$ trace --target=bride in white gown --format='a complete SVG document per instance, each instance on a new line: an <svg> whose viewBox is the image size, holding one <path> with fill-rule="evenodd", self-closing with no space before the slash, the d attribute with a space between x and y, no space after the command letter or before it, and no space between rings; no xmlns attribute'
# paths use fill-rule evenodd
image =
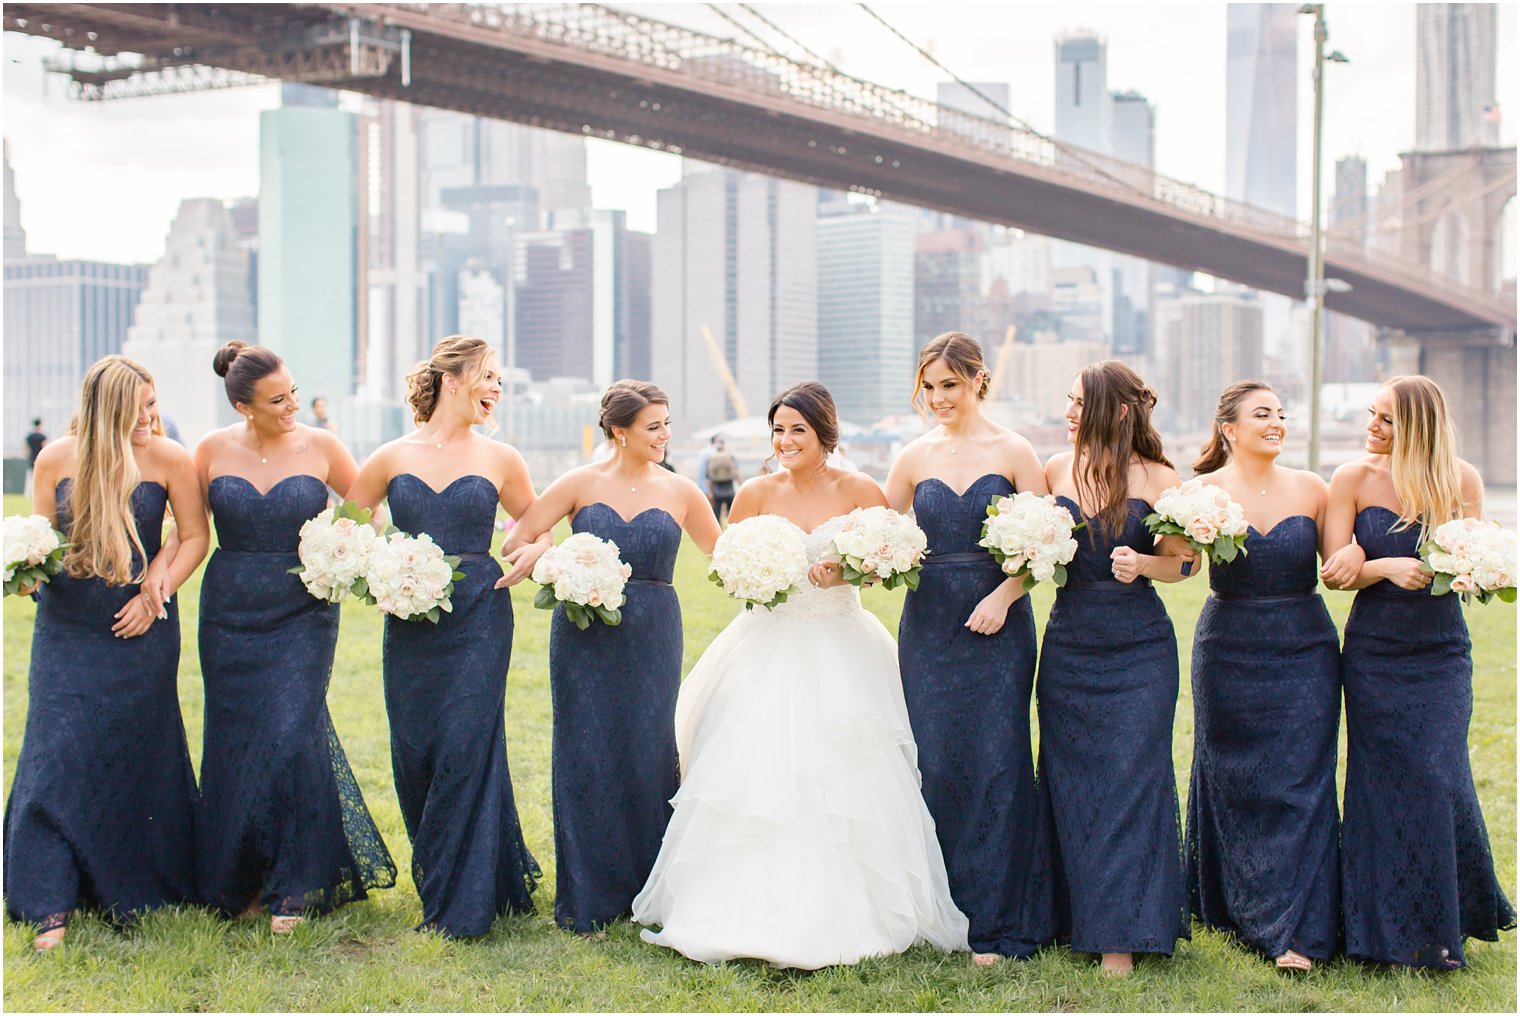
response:
<svg viewBox="0 0 1520 1016"><path fill-rule="evenodd" d="M932 819L921 797L915 747L902 692L894 641L834 565L820 560L845 516L856 507L886 504L871 478L826 466L826 455L838 439L833 401L822 385L807 381L778 396L770 411L773 446L784 470L746 483L733 504L730 520L771 513L790 520L803 533L810 563L809 582L777 609L744 611L710 644L681 687L675 721L683 780L657 861L632 910L646 940L704 962L753 957L780 966L810 969L903 951L921 940L947 950L967 950L967 920L953 903Z"/></svg>

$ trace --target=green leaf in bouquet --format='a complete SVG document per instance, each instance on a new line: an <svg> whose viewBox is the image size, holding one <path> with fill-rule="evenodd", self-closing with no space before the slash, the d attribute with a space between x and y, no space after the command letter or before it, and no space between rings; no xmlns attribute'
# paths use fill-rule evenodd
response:
<svg viewBox="0 0 1520 1016"><path fill-rule="evenodd" d="M1424 573L1434 575L1435 573L1434 568L1426 562L1422 560L1419 565L1419 569Z"/></svg>
<svg viewBox="0 0 1520 1016"><path fill-rule="evenodd" d="M714 570L710 570L707 575L709 581L721 587L723 586L723 581L720 575Z"/></svg>
<svg viewBox="0 0 1520 1016"><path fill-rule="evenodd" d="M1052 580L1057 587L1064 587L1066 585L1068 574L1066 565L1058 563L1054 565L1053 579Z"/></svg>
<svg viewBox="0 0 1520 1016"><path fill-rule="evenodd" d="M1239 554L1240 548L1232 539L1222 538L1216 539L1209 554L1210 560L1214 562L1227 564L1233 562ZM1210 549L1190 541L1195 549L1201 552L1207 551Z"/></svg>
<svg viewBox="0 0 1520 1016"><path fill-rule="evenodd" d="M13 578L4 582L4 595L13 595L17 593L22 584L20 575L11 577Z"/></svg>
<svg viewBox="0 0 1520 1016"><path fill-rule="evenodd" d="M456 570L451 573L451 582L461 581L465 578L465 574L461 571Z"/></svg>
<svg viewBox="0 0 1520 1016"><path fill-rule="evenodd" d="M1445 595L1451 592L1453 576L1446 574L1437 574L1434 579L1431 586L1431 595L1436 596L1440 596Z"/></svg>
<svg viewBox="0 0 1520 1016"><path fill-rule="evenodd" d="M1028 568L1021 570L1018 574L1022 577L1021 580L1024 593L1028 593L1038 584L1038 580Z"/></svg>
<svg viewBox="0 0 1520 1016"><path fill-rule="evenodd" d="M1517 599L1517 590L1515 586L1501 588L1495 591L1495 595L1503 602L1508 603L1515 603Z"/></svg>
<svg viewBox="0 0 1520 1016"><path fill-rule="evenodd" d="M848 583L857 586L861 586L867 577L867 574L857 569L846 560L842 562L843 576Z"/></svg>
<svg viewBox="0 0 1520 1016"><path fill-rule="evenodd" d="M598 616L604 624L613 627L620 625L622 618L620 610L609 609L603 606L598 606L595 609Z"/></svg>
<svg viewBox="0 0 1520 1016"><path fill-rule="evenodd" d="M439 622L441 615L440 609L436 606L429 609L424 616L428 620L436 625Z"/></svg>
<svg viewBox="0 0 1520 1016"><path fill-rule="evenodd" d="M579 630L585 630L589 628L591 622L587 608L583 605L566 603L566 614L575 624Z"/></svg>
<svg viewBox="0 0 1520 1016"><path fill-rule="evenodd" d="M908 572L904 577L904 581L910 590L915 591L919 588L921 569L916 568Z"/></svg>
<svg viewBox="0 0 1520 1016"><path fill-rule="evenodd" d="M558 601L555 596L554 588L549 585L542 585L535 596L533 603L534 607L542 609L552 610Z"/></svg>
<svg viewBox="0 0 1520 1016"><path fill-rule="evenodd" d="M1426 558L1431 554L1441 549L1438 543L1433 539L1427 541L1419 546L1417 552L1420 557Z"/></svg>

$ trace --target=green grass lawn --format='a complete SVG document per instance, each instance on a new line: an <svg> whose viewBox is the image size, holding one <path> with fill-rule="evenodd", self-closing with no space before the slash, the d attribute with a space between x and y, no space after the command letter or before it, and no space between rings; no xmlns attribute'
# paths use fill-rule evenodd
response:
<svg viewBox="0 0 1520 1016"><path fill-rule="evenodd" d="M755 961L706 967L640 941L635 927L624 922L595 942L556 930L552 920L554 864L549 785L548 613L531 608L532 587L514 590L517 627L507 695L507 746L525 836L545 870L536 915L501 919L484 940L452 941L411 931L421 912L409 874L410 852L391 782L387 728L380 678L380 616L373 609L345 604L329 703L350 762L401 872L397 886L276 940L264 922L229 924L193 908L154 913L129 932L114 931L97 918L75 919L63 950L34 956L28 928L5 922L3 1006L9 1010L893 1010L1442 1010L1515 1011L1515 934L1496 944L1471 943L1469 970L1446 975L1333 962L1305 976L1285 976L1218 934L1197 928L1172 960L1142 960L1132 978L1113 982L1098 976L1094 959L1051 948L1028 961L974 969L966 958L919 947L898 956L812 973L776 970ZM1501 882L1515 898L1516 609L1497 603L1469 609L1475 660L1475 705L1469 748ZM4 777L7 793L24 730L33 603L11 597L4 604ZM737 608L703 577L703 558L688 544L682 551L676 581L683 602L687 669ZM1176 626L1184 678L1175 721L1174 756L1180 791L1185 794L1192 749L1192 705L1186 678L1193 626L1207 588L1197 581L1161 589ZM203 700L195 640L198 575L180 593L183 638L179 693L193 756L199 761ZM866 603L894 632L903 594L871 590ZM1352 598L1330 593L1330 610L1342 624ZM1042 586L1033 595L1041 626L1053 594ZM6 497L6 514L26 510L21 498Z"/></svg>

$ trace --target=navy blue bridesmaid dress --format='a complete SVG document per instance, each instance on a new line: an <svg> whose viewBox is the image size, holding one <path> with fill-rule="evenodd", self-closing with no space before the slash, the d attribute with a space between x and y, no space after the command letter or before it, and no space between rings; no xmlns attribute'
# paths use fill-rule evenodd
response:
<svg viewBox="0 0 1520 1016"><path fill-rule="evenodd" d="M1472 666L1469 637L1458 595L1432 597L1427 590L1405 591L1385 579L1358 592L1346 627L1342 660L1348 740L1347 771L1341 846L1345 950L1348 955L1379 962L1448 968L1465 965L1464 938L1497 939L1499 931L1515 928L1515 912L1496 879L1486 830L1469 762L1468 730L1472 709ZM1354 535L1369 559L1418 556L1419 525L1391 533L1399 516L1375 505L1355 516Z"/></svg>
<svg viewBox="0 0 1520 1016"><path fill-rule="evenodd" d="M1027 595L1011 605L1002 629L988 637L963 626L978 604L1007 578L989 551L977 545L990 501L1015 493L1007 477L986 473L960 494L935 477L916 486L912 508L930 547L916 591L907 593L898 631L899 664L922 777L922 790L944 854L952 897L970 922L969 945L974 952L1023 957L1054 937L1053 913L1030 883L1050 877L1036 866L1037 809L1029 721L1037 651L1033 611Z"/></svg>
<svg viewBox="0 0 1520 1016"><path fill-rule="evenodd" d="M112 633L116 612L140 591L139 585L109 585L97 578L74 579L61 572L40 589L31 650L26 728L5 813L4 890L8 915L46 929L59 926L71 910L96 907L117 920L135 912L194 899L193 830L196 790L177 694L180 635L176 603L142 635L123 640ZM146 480L135 488L131 500L137 531L149 560L158 552L168 496L164 486ZM68 533L70 479L57 487L57 512L62 532Z"/></svg>
<svg viewBox="0 0 1520 1016"><path fill-rule="evenodd" d="M1040 656L1036 692L1040 734L1037 787L1052 859L1052 885L1059 935L1075 952L1172 953L1177 939L1190 937L1178 805L1172 756L1172 731L1179 679L1175 632L1162 602L1147 578L1124 584L1112 579L1110 553L1119 544L1154 555L1154 539L1142 523L1151 506L1131 497L1121 537L1113 541L1094 519L1075 535L1079 546L1050 614ZM1083 519L1077 504L1061 497L1074 518Z"/></svg>
<svg viewBox="0 0 1520 1016"><path fill-rule="evenodd" d="M1229 564L1208 566L1211 594L1196 625L1192 665L1195 741L1187 826L1188 876L1193 913L1209 927L1232 933L1244 944L1274 958L1290 950L1319 961L1334 955L1339 937L1339 826L1335 781L1340 710L1340 656L1337 630L1317 590L1317 524L1307 515L1285 517L1266 534L1250 529L1245 554Z"/></svg>
<svg viewBox="0 0 1520 1016"><path fill-rule="evenodd" d="M320 913L366 896L366 889L394 886L396 869L367 808L332 725L325 701L339 628L339 606L314 599L289 569L298 564L299 527L327 507L327 487L315 476L299 474L282 479L263 495L245 477L226 475L212 479L207 490L219 538L201 585L198 637L206 698L196 862L201 899L226 914L235 915L256 900L274 914Z"/></svg>
<svg viewBox="0 0 1520 1016"><path fill-rule="evenodd" d="M631 912L632 901L647 881L672 812L669 802L680 786L674 719L683 655L682 621L678 597L671 582L683 531L670 514L650 508L626 522L608 504L596 503L584 507L572 518L572 529L612 541L633 573L626 586L621 625L612 628L596 621L582 631L556 606L551 624L550 667L553 708L552 783L556 857L556 920L560 927L588 934Z"/></svg>
<svg viewBox="0 0 1520 1016"><path fill-rule="evenodd" d="M403 473L390 480L388 496L392 523L409 534L428 533L448 554L461 556L450 612L442 613L438 624L385 617L383 675L397 795L413 850L412 873L423 907L422 929L434 929L455 938L486 935L498 913L533 911L531 895L541 871L523 841L510 779L504 733L505 690L513 636L513 617L509 590L492 588L504 572L489 552L498 501L497 488L483 476L468 473L437 492L413 474Z"/></svg>

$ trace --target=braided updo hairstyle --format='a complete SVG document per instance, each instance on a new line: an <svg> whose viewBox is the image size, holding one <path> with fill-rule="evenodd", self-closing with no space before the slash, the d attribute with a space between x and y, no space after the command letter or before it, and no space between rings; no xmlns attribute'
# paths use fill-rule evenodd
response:
<svg viewBox="0 0 1520 1016"><path fill-rule="evenodd" d="M456 335L440 340L435 346L429 359L418 362L412 371L406 375L408 390L407 401L412 407L415 423L424 423L431 419L443 390L442 379L445 374L453 375L465 388L471 388L484 376L486 360L494 352L491 346L482 339Z"/></svg>
<svg viewBox="0 0 1520 1016"><path fill-rule="evenodd" d="M598 424L609 441L614 438L613 427L630 428L638 414L646 407L652 404L669 406L668 396L657 386L651 382L633 379L623 379L615 382L607 389L601 400Z"/></svg>

